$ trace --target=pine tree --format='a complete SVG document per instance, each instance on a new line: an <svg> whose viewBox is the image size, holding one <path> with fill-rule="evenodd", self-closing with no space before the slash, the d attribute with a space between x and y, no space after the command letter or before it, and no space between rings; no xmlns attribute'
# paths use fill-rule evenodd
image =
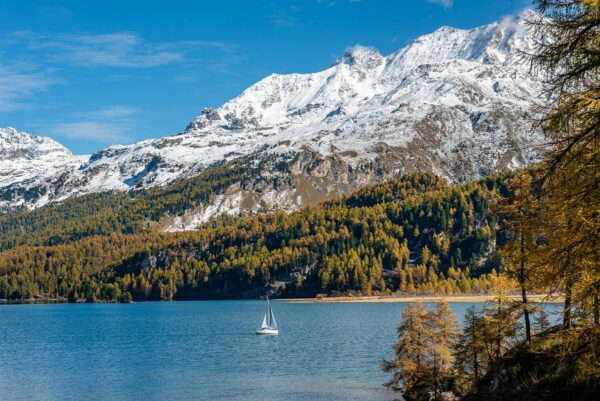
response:
<svg viewBox="0 0 600 401"><path fill-rule="evenodd" d="M550 327L550 323L548 318L548 314L545 312L544 308L540 308L539 312L536 314L535 319L535 323L539 334L544 334L549 327Z"/></svg>
<svg viewBox="0 0 600 401"><path fill-rule="evenodd" d="M382 362L382 368L385 372L389 372L393 373L392 379L386 384L396 389L400 390L406 398L414 400L422 399L427 390L424 387L424 380L426 373L425 369L427 345L428 328L426 324L428 313L426 309L422 303L409 303L401 316L402 320L397 329L398 334L398 338L394 347L394 359Z"/></svg>
<svg viewBox="0 0 600 401"><path fill-rule="evenodd" d="M429 313L421 303L409 304L402 315L402 321L398 328L398 339L394 347L395 355L393 360L382 362L383 371L394 373L388 385L401 391L405 398L411 400L442 400L452 387L454 359L453 351L458 335L458 323L447 302L442 301Z"/></svg>
<svg viewBox="0 0 600 401"><path fill-rule="evenodd" d="M458 329L458 322L448 303L444 300L438 302L433 311L428 314L429 318L427 322L429 337L429 354L430 376L432 392L430 399L435 401L442 400L445 393L450 390L453 377L454 353L454 347L459 336Z"/></svg>
<svg viewBox="0 0 600 401"><path fill-rule="evenodd" d="M457 342L456 347L457 386L460 393L464 394L475 385L486 369L485 356L485 351L486 347L484 335L485 336L483 314L480 310L479 312L473 305L467 309L464 318L464 324L462 333Z"/></svg>
<svg viewBox="0 0 600 401"><path fill-rule="evenodd" d="M507 186L512 193L510 197L502 199L499 206L499 211L505 218L504 228L509 231L510 239L502 250L503 262L505 272L516 279L521 290L522 304L522 310L525 327L526 343L531 344L531 334L530 311L527 298L527 290L530 283L528 272L529 255L536 250L536 226L534 222L538 215L537 199L532 189L532 180L529 172L521 171L508 181Z"/></svg>

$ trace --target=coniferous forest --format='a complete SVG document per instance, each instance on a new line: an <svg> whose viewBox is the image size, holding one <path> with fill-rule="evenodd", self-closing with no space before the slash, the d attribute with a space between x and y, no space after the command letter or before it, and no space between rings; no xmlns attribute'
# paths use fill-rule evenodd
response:
<svg viewBox="0 0 600 401"><path fill-rule="evenodd" d="M211 220L195 232L163 233L143 228L143 221L122 221L124 232L102 235L87 227L109 227L130 215L120 213L125 196L109 195L79 199L73 216L62 220L65 236L42 229L30 231L33 245L13 246L24 238L20 234L6 235L3 239L4 250L0 255L0 297L11 300L23 300L41 296L77 301L119 301L256 297L265 285L285 284L281 296L314 296L318 294L436 294L487 293L500 266L495 244L506 239L498 224L502 217L491 212L491 204L507 195L503 177L494 177L479 182L453 186L432 175L415 174L367 188L349 196L289 214L283 212L245 217L224 216ZM68 210L65 203L3 218L4 223L15 227L27 220L29 227L53 227L53 221ZM101 211L87 220L78 217L96 207ZM128 233L133 227L141 227L138 233Z"/></svg>

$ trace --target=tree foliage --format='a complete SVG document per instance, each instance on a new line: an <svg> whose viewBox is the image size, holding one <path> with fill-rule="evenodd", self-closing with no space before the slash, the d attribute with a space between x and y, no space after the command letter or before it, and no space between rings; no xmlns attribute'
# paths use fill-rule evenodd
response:
<svg viewBox="0 0 600 401"><path fill-rule="evenodd" d="M400 391L407 400L442 400L447 392L452 388L454 355L453 347L458 335L458 323L447 302L441 300L431 311L427 310L422 303L409 303L402 314L402 320L398 327L398 338L394 348L394 359L382 362L382 370L394 374L388 385Z"/></svg>
<svg viewBox="0 0 600 401"><path fill-rule="evenodd" d="M596 0L537 0L536 3L544 18L534 22L540 31L537 52L531 58L533 65L548 74L548 102L542 110L540 125L549 140L545 159L536 172L541 191L540 198L541 205L537 223L541 225L544 240L537 254L538 271L548 289L564 291L566 295L565 326L570 326L572 304L592 315L598 324L600 317L600 122L600 3Z"/></svg>

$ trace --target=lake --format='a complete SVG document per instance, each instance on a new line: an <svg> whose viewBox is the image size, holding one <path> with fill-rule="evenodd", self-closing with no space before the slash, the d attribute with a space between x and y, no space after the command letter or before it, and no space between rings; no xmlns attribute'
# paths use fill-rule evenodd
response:
<svg viewBox="0 0 600 401"><path fill-rule="evenodd" d="M265 310L265 301L206 301L202 302L156 302L125 304L10 305L0 307L0 401L139 400L392 400L400 397L382 385L388 377L378 369L382 358L391 356L396 327L405 303L300 303L274 302L273 307L280 329L280 336L272 337L254 335ZM450 304L460 318L470 303Z"/></svg>

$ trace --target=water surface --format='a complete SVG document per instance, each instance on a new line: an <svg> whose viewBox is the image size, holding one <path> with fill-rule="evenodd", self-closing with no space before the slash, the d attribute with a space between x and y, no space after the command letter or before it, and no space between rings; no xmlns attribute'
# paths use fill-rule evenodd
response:
<svg viewBox="0 0 600 401"><path fill-rule="evenodd" d="M277 337L258 336L253 333L262 319L266 303L259 301L213 301L207 302L158 302L119 304L10 305L0 307L0 401L157 400L302 400L393 400L399 396L382 386L388 377L378 369L382 358L391 356L397 326L404 304L316 303L300 304L274 301L273 307L281 331ZM460 318L470 304L458 303L451 306Z"/></svg>

